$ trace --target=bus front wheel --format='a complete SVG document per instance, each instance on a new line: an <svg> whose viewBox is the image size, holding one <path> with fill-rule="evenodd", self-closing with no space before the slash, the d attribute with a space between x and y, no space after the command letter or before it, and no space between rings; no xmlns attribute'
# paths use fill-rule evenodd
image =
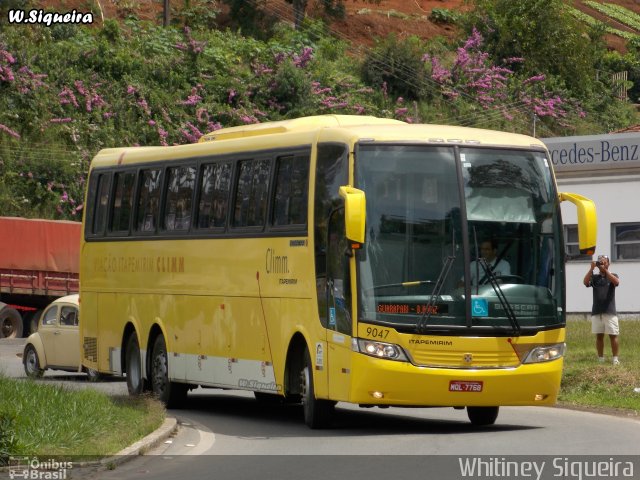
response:
<svg viewBox="0 0 640 480"><path fill-rule="evenodd" d="M176 408L181 406L186 398L188 386L182 383L171 382L169 379L168 359L166 346L163 335L159 335L155 340L152 352L151 367L151 387L154 394L169 408Z"/></svg>
<svg viewBox="0 0 640 480"><path fill-rule="evenodd" d="M142 395L144 388L144 383L141 364L140 351L137 334L134 332L129 336L127 343L125 353L126 378L128 391L130 395Z"/></svg>
<svg viewBox="0 0 640 480"><path fill-rule="evenodd" d="M499 407L467 407L467 414L469 419L473 425L478 426L485 426L494 424L498 416L499 411Z"/></svg>
<svg viewBox="0 0 640 480"><path fill-rule="evenodd" d="M301 372L301 392L304 415L306 425L313 429L325 428L329 426L334 409L335 402L315 398L315 394L313 382L313 367L309 351L306 349L303 368Z"/></svg>

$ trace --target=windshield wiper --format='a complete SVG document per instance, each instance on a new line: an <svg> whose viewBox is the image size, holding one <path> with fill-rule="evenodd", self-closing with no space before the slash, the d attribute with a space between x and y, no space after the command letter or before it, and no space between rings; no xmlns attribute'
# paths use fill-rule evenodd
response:
<svg viewBox="0 0 640 480"><path fill-rule="evenodd" d="M496 274L492 271L484 257L480 257L478 263L483 267L485 274L496 294L502 306L505 311L514 331L514 335L519 336L521 328L517 320L517 318L509 302L501 288L497 280Z"/></svg>
<svg viewBox="0 0 640 480"><path fill-rule="evenodd" d="M413 287L423 285L432 284L436 284L436 282L432 280L420 280L416 281L412 281L392 283L389 284L377 285L364 290L367 291L375 291L386 288L401 287Z"/></svg>
<svg viewBox="0 0 640 480"><path fill-rule="evenodd" d="M446 259L440 272L426 308L421 317L418 321L416 327L417 334L423 334L426 327L431 316L433 308L439 296L445 281L451 269L455 256L450 255Z"/></svg>

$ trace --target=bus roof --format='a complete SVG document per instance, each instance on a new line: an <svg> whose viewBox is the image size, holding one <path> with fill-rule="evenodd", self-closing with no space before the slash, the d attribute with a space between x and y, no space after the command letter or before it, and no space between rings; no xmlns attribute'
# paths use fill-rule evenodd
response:
<svg viewBox="0 0 640 480"><path fill-rule="evenodd" d="M208 133L200 138L199 142L204 142L216 140L223 140L271 134L309 130L316 130L321 128L342 127L361 125L373 126L374 125L383 125L398 124L405 125L405 123L398 120L368 116L346 115L319 115L294 119L270 122L225 128Z"/></svg>
<svg viewBox="0 0 640 480"><path fill-rule="evenodd" d="M400 142L494 146L545 149L543 142L530 136L498 131L455 126L430 124L410 124L392 119L352 115L320 115L295 119L225 128L206 134L195 144L189 144L166 147L159 146L110 148L101 150L92 161L91 167L118 164L126 164L166 159L174 159L213 154L221 154L281 147L285 145L302 145L316 142L343 142L348 143L357 141L386 142Z"/></svg>

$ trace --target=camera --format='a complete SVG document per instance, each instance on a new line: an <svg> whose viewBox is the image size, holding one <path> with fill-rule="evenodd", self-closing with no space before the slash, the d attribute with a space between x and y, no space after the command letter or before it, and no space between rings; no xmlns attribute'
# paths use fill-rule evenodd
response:
<svg viewBox="0 0 640 480"><path fill-rule="evenodd" d="M599 260L598 259L595 263L596 266L598 267L603 266L603 262Z"/></svg>

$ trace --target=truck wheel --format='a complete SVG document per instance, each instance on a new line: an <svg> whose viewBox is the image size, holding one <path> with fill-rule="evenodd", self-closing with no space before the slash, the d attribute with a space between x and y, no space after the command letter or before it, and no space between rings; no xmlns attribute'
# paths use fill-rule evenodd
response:
<svg viewBox="0 0 640 480"><path fill-rule="evenodd" d="M40 317L42 313L42 310L37 310L33 312L32 312L30 316L29 317L24 319L24 323L28 325L29 329L28 333L31 334L37 332L39 323Z"/></svg>
<svg viewBox="0 0 640 480"><path fill-rule="evenodd" d="M0 312L0 338L18 338L22 337L23 331L23 325L22 318L19 312L13 308L5 307Z"/></svg>
<svg viewBox="0 0 640 480"><path fill-rule="evenodd" d="M40 378L43 376L44 370L40 368L40 364L38 355L33 345L29 344L25 347L23 355L23 362L26 375L30 378Z"/></svg>
<svg viewBox="0 0 640 480"><path fill-rule="evenodd" d="M163 336L159 335L155 340L152 352L151 365L151 385L154 395L169 408L177 408L181 407L185 400L189 387L185 384L170 381L168 373L168 358L165 341Z"/></svg>
<svg viewBox="0 0 640 480"><path fill-rule="evenodd" d="M144 381L142 373L142 368L139 345L137 335L134 331L128 338L125 353L126 376L128 391L130 395L142 395L144 388Z"/></svg>

